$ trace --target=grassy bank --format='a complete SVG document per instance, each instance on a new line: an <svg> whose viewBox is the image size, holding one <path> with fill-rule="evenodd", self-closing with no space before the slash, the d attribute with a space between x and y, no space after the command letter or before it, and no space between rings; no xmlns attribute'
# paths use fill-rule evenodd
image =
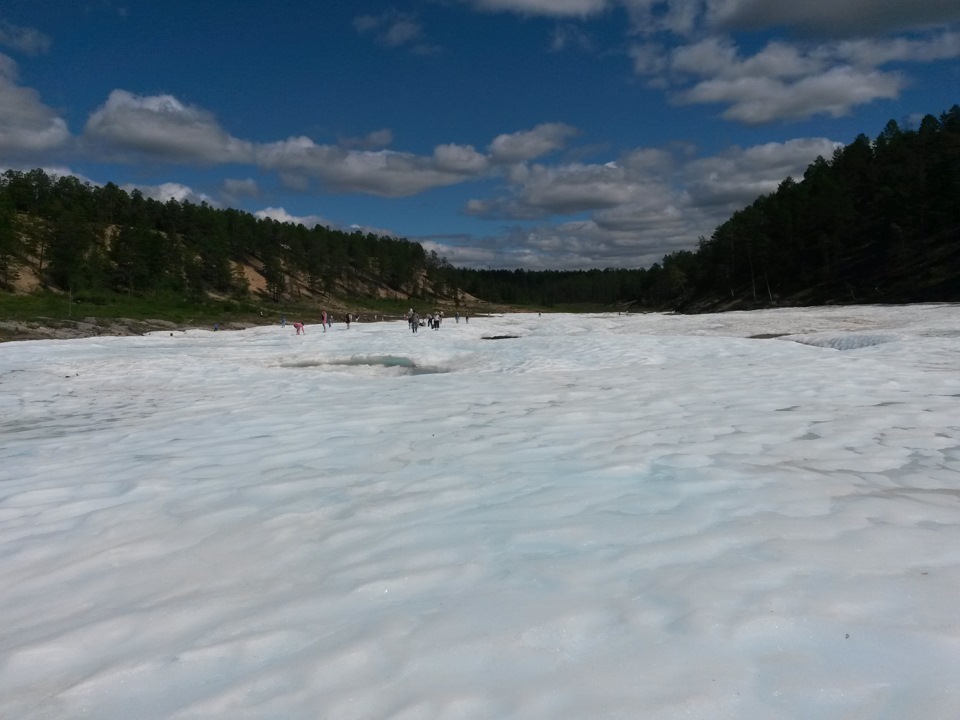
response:
<svg viewBox="0 0 960 720"><path fill-rule="evenodd" d="M149 329L151 323L158 321L183 328L196 327L212 328L216 324L222 328L277 323L284 317L289 322L318 323L323 309L331 314L334 322L341 321L347 312L352 312L361 322L401 317L412 306L422 314L439 308L451 317L457 310L472 315L488 312L490 308L456 307L430 300L327 297L321 301L269 303L255 297L241 298L217 298L176 295L133 295L106 293L69 294L41 291L29 294L0 293L0 340L25 339L38 336L37 330L74 329L83 323L99 328L107 328L111 322L122 319L130 327L129 321L135 321L137 331ZM48 332L39 335L47 338Z"/></svg>
<svg viewBox="0 0 960 720"><path fill-rule="evenodd" d="M259 317L259 308L256 303L233 300L219 300L178 296L136 296L101 293L90 295L77 294L73 295L44 292L23 295L0 293L0 319L27 322L41 320L60 322L88 318L106 319L123 317L138 320L156 319L184 325L204 324Z"/></svg>

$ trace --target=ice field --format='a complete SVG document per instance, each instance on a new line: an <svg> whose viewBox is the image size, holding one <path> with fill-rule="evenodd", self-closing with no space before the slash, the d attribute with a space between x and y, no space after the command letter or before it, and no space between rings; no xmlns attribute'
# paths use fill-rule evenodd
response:
<svg viewBox="0 0 960 720"><path fill-rule="evenodd" d="M291 326L0 344L0 718L119 720L411 720L790 719L954 720L960 716L960 306L916 305L779 310L711 315L509 315L444 321L440 330L411 333L404 322L336 325L325 333L310 318L302 337Z"/></svg>

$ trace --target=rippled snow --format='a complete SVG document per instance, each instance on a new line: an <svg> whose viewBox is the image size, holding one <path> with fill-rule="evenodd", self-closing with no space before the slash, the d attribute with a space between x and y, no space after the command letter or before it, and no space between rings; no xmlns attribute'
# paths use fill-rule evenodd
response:
<svg viewBox="0 0 960 720"><path fill-rule="evenodd" d="M712 315L518 315L445 322L440 331L411 334L403 323L359 324L296 336L290 328L0 344L0 717L31 718L523 719L590 718L954 718L960 716L960 624L960 315L956 306L922 306L805 309Z"/></svg>

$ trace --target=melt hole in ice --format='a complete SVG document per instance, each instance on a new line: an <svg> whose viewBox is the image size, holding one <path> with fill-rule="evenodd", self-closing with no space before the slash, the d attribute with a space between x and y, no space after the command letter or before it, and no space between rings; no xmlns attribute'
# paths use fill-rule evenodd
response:
<svg viewBox="0 0 960 720"><path fill-rule="evenodd" d="M299 369L303 368L351 369L355 369L359 372L381 372L394 375L416 375L446 373L448 370L436 367L417 365L414 361L406 357L389 355L374 355L372 356L354 356L349 358L335 359L314 359L294 361L281 363L281 367Z"/></svg>

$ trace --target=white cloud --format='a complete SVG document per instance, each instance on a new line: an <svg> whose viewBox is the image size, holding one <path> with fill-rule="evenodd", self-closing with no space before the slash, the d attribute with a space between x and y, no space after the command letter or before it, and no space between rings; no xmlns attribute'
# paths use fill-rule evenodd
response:
<svg viewBox="0 0 960 720"><path fill-rule="evenodd" d="M138 190L146 197L165 203L170 200L174 200L178 202L189 202L195 204L205 202L216 207L218 203L208 195L196 192L188 186L179 183L169 182L158 185L124 184L119 187L128 193Z"/></svg>
<svg viewBox="0 0 960 720"><path fill-rule="evenodd" d="M692 205L701 208L720 206L723 215L729 216L734 209L745 207L760 195L774 192L782 180L789 176L799 180L809 165L818 156L829 158L841 143L823 138L805 138L778 143L768 143L747 148L733 147L716 156L693 160L684 167L684 180Z"/></svg>
<svg viewBox="0 0 960 720"><path fill-rule="evenodd" d="M308 228L312 228L317 226L330 227L335 227L335 225L322 216L316 215L296 216L289 213L282 207L268 207L253 213L256 217L262 219L269 218L282 223L301 224Z"/></svg>
<svg viewBox="0 0 960 720"><path fill-rule="evenodd" d="M564 147L568 140L580 133L577 129L564 123L544 123L536 126L531 130L499 135L491 143L489 148L491 159L494 163L503 164L520 162L533 159Z"/></svg>
<svg viewBox="0 0 960 720"><path fill-rule="evenodd" d="M49 37L37 29L17 26L5 21L0 20L0 46L4 46L27 55L39 55L49 52L52 42Z"/></svg>
<svg viewBox="0 0 960 720"><path fill-rule="evenodd" d="M468 211L475 215L527 219L559 214L572 214L616 206L628 202L644 191L643 183L622 168L614 164L600 165L574 164L552 167L537 164L522 170L518 169L509 175L514 187L510 197L496 200L485 204L474 200L468 207Z"/></svg>
<svg viewBox="0 0 960 720"><path fill-rule="evenodd" d="M786 118L799 119L823 113L837 118L849 114L853 107L883 98L897 98L905 85L905 80L901 74L862 70L842 66L790 83L776 78L746 77L731 79L720 78L704 81L678 96L679 101L685 103L720 103L730 105L722 114L724 118L738 120L748 124L758 124Z"/></svg>
<svg viewBox="0 0 960 720"><path fill-rule="evenodd" d="M349 232L359 231L364 234L371 234L379 236L397 237L397 234L393 231L389 229L365 224L359 224L353 223L344 229Z"/></svg>
<svg viewBox="0 0 960 720"><path fill-rule="evenodd" d="M176 98L170 95L139 96L123 90L113 90L105 103L90 116L84 131L85 142L112 156L146 156L165 162L207 163L250 162L254 145L231 136L221 128L212 113L196 107L183 104Z"/></svg>
<svg viewBox="0 0 960 720"><path fill-rule="evenodd" d="M645 42L632 45L627 52L633 62L634 70L637 74L654 78L662 76L670 69L670 56L662 44Z"/></svg>
<svg viewBox="0 0 960 720"><path fill-rule="evenodd" d="M368 150L384 148L390 146L393 142L393 132L389 129L382 129L373 131L362 137L344 137L338 138L338 143L344 147L354 149L363 149Z"/></svg>
<svg viewBox="0 0 960 720"><path fill-rule="evenodd" d="M688 74L703 77L721 77L734 79L746 77L773 78L800 78L821 72L829 61L827 57L805 56L798 47L783 42L773 41L769 43L755 55L745 58L739 56L736 46L730 41L717 38L709 38L697 43L679 47L672 52L670 63L671 70L679 74Z"/></svg>
<svg viewBox="0 0 960 720"><path fill-rule="evenodd" d="M645 35L666 32L683 35L688 35L702 26L706 3L718 1L716 0L621 0L622 4L627 10L632 31L638 34Z"/></svg>
<svg viewBox="0 0 960 720"><path fill-rule="evenodd" d="M456 262L469 260L471 267L575 268L582 267L641 267L660 260L664 254L680 249L694 249L699 235L708 236L736 210L752 203L758 196L773 192L786 177L800 178L817 156L829 157L840 144L823 138L805 138L744 148L734 147L708 158L691 155L687 147L678 147L672 153L663 149L639 148L623 154L615 161L602 164L570 164L551 168L540 166L515 166L507 176L509 193L488 200L472 199L465 211L483 217L528 220L566 213L589 212L587 217L558 224L509 229L502 237L484 239L483 244L490 252L485 256L473 251L473 244L456 241L444 252Z"/></svg>
<svg viewBox="0 0 960 720"><path fill-rule="evenodd" d="M572 49L588 52L593 50L595 45L593 37L587 32L577 25L569 23L557 24L554 29L550 45L550 49L555 52L559 52Z"/></svg>
<svg viewBox="0 0 960 720"><path fill-rule="evenodd" d="M89 117L83 138L87 147L110 159L132 161L146 157L162 161L201 164L249 163L277 172L287 185L306 190L312 180L317 180L328 190L336 192L358 192L390 197L410 196L431 188L455 184L486 173L490 164L487 156L468 145L440 144L429 157L383 149L375 150L355 149L351 146L378 146L392 141L392 133L385 129L372 132L364 138L342 141L342 145L322 145L305 136L259 144L233 137L220 126L213 114L201 108L187 105L170 95L141 96L115 89L104 104ZM235 197L240 188L225 187L226 193Z"/></svg>
<svg viewBox="0 0 960 720"><path fill-rule="evenodd" d="M489 165L488 157L476 151L473 147L468 145L444 144L436 147L433 154L434 166L441 171L470 176L480 175L486 171Z"/></svg>
<svg viewBox="0 0 960 720"><path fill-rule="evenodd" d="M460 183L484 171L486 167L482 157L468 146L444 145L438 146L431 157L385 150L371 151L354 151L335 146L319 145L304 136L258 146L256 150L256 162L264 168L318 179L327 189L338 192L360 192L389 197L400 197L414 195L428 189Z"/></svg>
<svg viewBox="0 0 960 720"><path fill-rule="evenodd" d="M10 156L47 151L64 145L71 137L65 121L50 108L43 104L36 90L18 85L17 64L10 58L0 53L0 151Z"/></svg>
<svg viewBox="0 0 960 720"><path fill-rule="evenodd" d="M945 32L925 38L868 38L838 42L834 50L836 56L859 66L877 67L890 62L929 62L960 57L960 32Z"/></svg>
<svg viewBox="0 0 960 720"><path fill-rule="evenodd" d="M664 238L662 225L649 234L641 234L634 230L622 231L603 228L593 220L579 220L566 223L533 227L510 227L501 235L468 241L456 237L445 243L440 239L429 241L420 241L426 250L434 250L455 265L475 268L510 269L520 267L533 270L554 269L612 268L616 267L633 268L647 266L662 259L664 252L675 248L671 244L672 238ZM682 236L682 246L689 246L690 238Z"/></svg>
<svg viewBox="0 0 960 720"><path fill-rule="evenodd" d="M409 43L420 38L422 31L420 24L410 19L402 19L394 22L385 30L383 37L385 44L394 47Z"/></svg>
<svg viewBox="0 0 960 720"><path fill-rule="evenodd" d="M465 210L468 214L490 218L531 219L557 215L568 215L614 207L640 202L645 198L661 202L661 189L670 179L675 160L666 150L641 148L626 153L616 161L599 164L571 163L555 166L518 164L510 168L505 177L509 188L506 195L488 200L475 199L468 202Z"/></svg>
<svg viewBox="0 0 960 720"><path fill-rule="evenodd" d="M386 47L395 48L405 47L418 54L433 54L440 49L425 42L422 23L413 15L396 11L390 11L379 15L364 15L356 17L353 24L358 33L372 36L377 43Z"/></svg>
<svg viewBox="0 0 960 720"><path fill-rule="evenodd" d="M710 26L751 30L773 27L791 27L810 33L825 35L858 35L894 32L939 26L960 21L960 3L950 0L805 0L801 2L772 2L768 0L706 0L703 5Z"/></svg>
<svg viewBox="0 0 960 720"><path fill-rule="evenodd" d="M628 50L635 72L646 79L648 87L669 90L673 99L681 103L714 103L727 106L722 117L753 125L785 119L803 119L819 115L840 116L849 114L858 105L899 97L910 79L883 67L891 63L926 63L960 58L960 34L950 27L960 20L960 3L955 0L848 0L812 0L790 3L765 0L620 0L632 19L634 32L640 37ZM801 30L805 41L773 40L754 54L744 54L734 40L723 32L786 28ZM663 34L674 34L674 39L699 38L669 49ZM853 38L837 41L836 36Z"/></svg>
<svg viewBox="0 0 960 720"><path fill-rule="evenodd" d="M633 49L634 68L640 74L650 75L672 88L672 99L679 104L717 104L726 106L723 117L749 124L758 124L786 119L802 119L818 115L841 116L849 114L855 107L878 100L898 97L909 81L903 73L881 70L883 64L897 60L941 59L960 56L960 34L944 33L924 40L864 40L804 46L774 40L751 56L744 56L730 39L710 38L677 47L668 53L656 55L657 45L640 45Z"/></svg>
<svg viewBox="0 0 960 720"><path fill-rule="evenodd" d="M618 4L625 8L629 14L633 31L642 34L670 32L687 36L706 32L751 31L778 28L794 29L810 36L859 36L942 27L960 20L960 5L953 0L806 0L802 2L779 2L772 0L619 0Z"/></svg>
<svg viewBox="0 0 960 720"><path fill-rule="evenodd" d="M484 11L511 12L523 15L533 15L557 17L585 17L597 14L607 9L611 4L608 0L472 0L473 5L477 8Z"/></svg>

